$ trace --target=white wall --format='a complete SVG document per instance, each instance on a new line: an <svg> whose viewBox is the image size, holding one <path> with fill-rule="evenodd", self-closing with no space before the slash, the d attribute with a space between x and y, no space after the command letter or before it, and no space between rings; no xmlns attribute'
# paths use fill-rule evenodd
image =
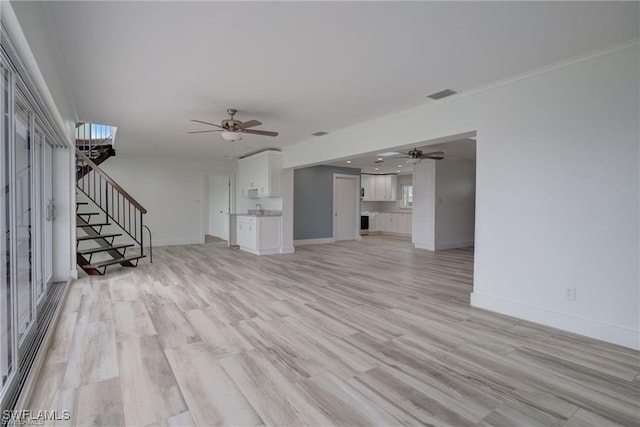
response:
<svg viewBox="0 0 640 427"><path fill-rule="evenodd" d="M146 208L148 212L145 216L145 224L151 228L154 246L202 243L204 238L203 202L205 204L205 176L212 174L228 175L236 176L236 161L205 161L197 159L182 159L157 157L131 154L126 156L115 156L102 163L101 168Z"/></svg>
<svg viewBox="0 0 640 427"><path fill-rule="evenodd" d="M477 143L475 275L471 304L634 348L640 348L639 194L639 50L636 42L486 88L385 117L324 136L321 144L310 140L285 148L283 152L283 167L297 167L390 148L388 140L400 146L412 146L421 142L477 131ZM576 301L565 299L565 288L576 286Z"/></svg>
<svg viewBox="0 0 640 427"><path fill-rule="evenodd" d="M436 175L436 160L426 160L414 166L413 177L413 192L412 229L412 242L416 248L431 250L435 250L435 209Z"/></svg>
<svg viewBox="0 0 640 427"><path fill-rule="evenodd" d="M459 159L453 160L446 159L436 162L435 197L435 250L448 249L472 246L474 241L475 211L475 162L470 160L463 160Z"/></svg>

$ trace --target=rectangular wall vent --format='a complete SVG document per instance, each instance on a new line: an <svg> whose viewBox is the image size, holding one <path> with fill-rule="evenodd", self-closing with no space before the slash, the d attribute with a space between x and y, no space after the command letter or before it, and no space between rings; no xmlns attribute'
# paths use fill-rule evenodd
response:
<svg viewBox="0 0 640 427"><path fill-rule="evenodd" d="M438 100L455 94L457 93L457 91L450 89L446 89L441 91L427 96L429 98L434 100Z"/></svg>

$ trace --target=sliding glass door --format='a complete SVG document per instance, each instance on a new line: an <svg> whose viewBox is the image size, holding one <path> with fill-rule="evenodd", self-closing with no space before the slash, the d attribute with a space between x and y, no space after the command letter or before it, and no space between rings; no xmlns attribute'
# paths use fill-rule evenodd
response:
<svg viewBox="0 0 640 427"><path fill-rule="evenodd" d="M19 341L26 334L32 323L34 311L33 307L34 293L34 272L32 268L33 258L32 197L32 167L30 132L31 114L23 101L19 98L15 101L14 120L14 133L15 173L14 177L15 193L15 217L16 221L15 234L16 268L17 293L18 335Z"/></svg>
<svg viewBox="0 0 640 427"><path fill-rule="evenodd" d="M9 141L10 123L9 119L10 103L10 86L8 70L0 64L0 89L2 98L0 102L0 136L2 140L0 147L0 252L0 380L0 391L6 386L14 371L15 350L14 331L14 295L12 283L11 217L10 206L10 187L11 155Z"/></svg>
<svg viewBox="0 0 640 427"><path fill-rule="evenodd" d="M44 294L49 284L51 283L53 274L53 222L55 211L53 201L53 164L52 147L46 140L46 136L40 131L38 126L36 126L36 136L40 133L41 149L41 154L40 177L39 181L41 185L40 196L40 205L38 210L40 214L41 234L39 241L41 242L41 260L40 264L42 272L42 288L39 294Z"/></svg>

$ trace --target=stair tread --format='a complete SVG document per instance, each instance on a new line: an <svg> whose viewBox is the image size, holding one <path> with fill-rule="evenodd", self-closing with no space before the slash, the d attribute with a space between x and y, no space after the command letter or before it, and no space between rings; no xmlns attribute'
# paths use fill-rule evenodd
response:
<svg viewBox="0 0 640 427"><path fill-rule="evenodd" d="M107 222L108 223L102 223L84 224L77 224L77 227L83 228L97 226L107 226L111 224Z"/></svg>
<svg viewBox="0 0 640 427"><path fill-rule="evenodd" d="M88 202L76 202L76 205L88 205Z"/></svg>
<svg viewBox="0 0 640 427"><path fill-rule="evenodd" d="M128 257L116 258L112 259L85 266L84 265L84 269L95 269L103 267L110 265L121 263L127 261L131 261L147 257L144 255L133 255Z"/></svg>
<svg viewBox="0 0 640 427"><path fill-rule="evenodd" d="M93 240L101 238L107 238L120 236L123 234L119 233L109 233L107 234L102 234L95 236L77 236L77 240L80 241L89 240Z"/></svg>
<svg viewBox="0 0 640 427"><path fill-rule="evenodd" d="M108 247L102 247L85 249L81 249L77 250L77 253L81 255L85 255L90 254L101 252L126 248L134 246L134 244L130 243L128 244L123 244L115 245Z"/></svg>
<svg viewBox="0 0 640 427"><path fill-rule="evenodd" d="M78 212L75 214L80 215L90 215L88 216L94 215L98 215L101 213L97 212Z"/></svg>

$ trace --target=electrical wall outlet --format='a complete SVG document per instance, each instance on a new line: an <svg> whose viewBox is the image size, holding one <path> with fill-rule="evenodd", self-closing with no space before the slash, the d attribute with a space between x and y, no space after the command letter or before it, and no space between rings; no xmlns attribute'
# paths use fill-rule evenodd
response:
<svg viewBox="0 0 640 427"><path fill-rule="evenodd" d="M567 287L566 290L565 295L566 293L566 299L570 301L575 301L576 297L576 287Z"/></svg>

